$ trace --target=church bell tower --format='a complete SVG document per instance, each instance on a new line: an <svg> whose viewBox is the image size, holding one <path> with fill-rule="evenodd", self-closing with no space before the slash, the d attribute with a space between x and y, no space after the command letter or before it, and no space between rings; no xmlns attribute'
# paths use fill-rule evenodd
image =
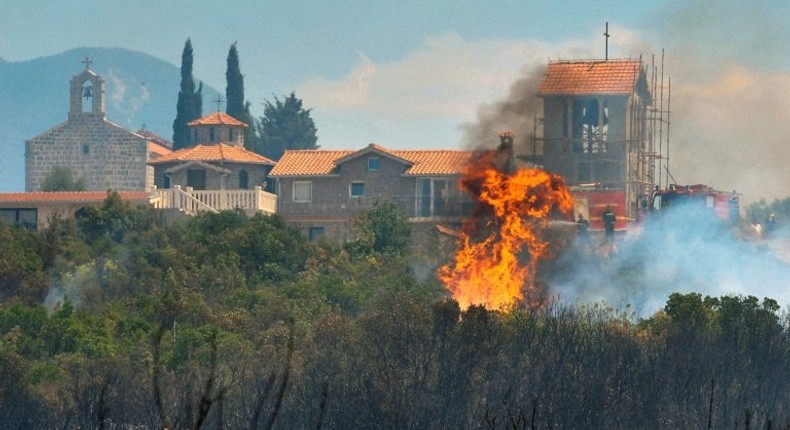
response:
<svg viewBox="0 0 790 430"><path fill-rule="evenodd" d="M93 119L106 120L105 101L105 82L102 77L98 75L90 69L91 60L87 58L81 63L85 64L85 70L73 77L70 84L70 103L69 120L72 121L80 119Z"/></svg>

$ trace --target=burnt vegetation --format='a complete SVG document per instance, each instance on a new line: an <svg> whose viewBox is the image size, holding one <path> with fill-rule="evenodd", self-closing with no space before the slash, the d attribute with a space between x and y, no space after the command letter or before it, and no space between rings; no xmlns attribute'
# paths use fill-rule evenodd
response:
<svg viewBox="0 0 790 430"><path fill-rule="evenodd" d="M121 428L216 429L379 429L468 428L499 429L638 428L787 428L790 424L790 330L786 313L771 298L671 294L663 310L645 319L600 305L492 312L476 305L465 311L447 297L435 279L420 281L411 274L419 259L399 237L408 233L408 222L383 206L359 218L360 238L340 248L328 243L311 244L277 217L250 217L234 212L204 215L179 223L165 223L154 213L110 198L104 206L85 211L77 221L59 220L38 233L0 224L0 429L117 429Z"/></svg>

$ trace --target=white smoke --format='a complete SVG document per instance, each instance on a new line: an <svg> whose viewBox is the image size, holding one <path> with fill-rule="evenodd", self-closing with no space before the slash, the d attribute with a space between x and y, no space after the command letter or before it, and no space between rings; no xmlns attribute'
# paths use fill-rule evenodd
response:
<svg viewBox="0 0 790 430"><path fill-rule="evenodd" d="M108 92L107 100L115 110L127 116L133 116L140 112L143 107L150 98L150 94L144 82L139 82L135 79L126 79L116 70L110 69L106 76Z"/></svg>
<svg viewBox="0 0 790 430"><path fill-rule="evenodd" d="M765 297L777 300L782 307L787 308L790 303L790 261L779 252L790 250L790 239L780 232L765 240L745 239L704 210L691 207L673 207L672 211L653 218L645 226L640 236L616 239L612 253L604 257L595 252L601 245L594 239L588 248L583 249L578 243L559 259L548 282L551 294L564 304L588 304L604 302L622 310L629 306L641 317L646 317L663 308L669 296L675 292L686 294L694 292L715 297L730 295Z"/></svg>

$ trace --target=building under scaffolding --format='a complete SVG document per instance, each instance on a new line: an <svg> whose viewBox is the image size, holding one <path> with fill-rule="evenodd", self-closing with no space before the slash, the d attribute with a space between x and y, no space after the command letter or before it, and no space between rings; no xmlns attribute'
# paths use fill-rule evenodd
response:
<svg viewBox="0 0 790 430"><path fill-rule="evenodd" d="M538 90L538 97L543 99L543 119L537 119L531 143L519 157L562 175L572 188L596 190L618 190L624 198L623 207L618 216L624 223L637 219L639 211L643 209L652 190L661 183L661 161L667 159L661 152L668 153L669 123L669 99L664 107L663 72L659 83L655 66L651 66L653 78L649 78L647 67L641 59L620 59L616 60L582 60L549 62Z"/></svg>

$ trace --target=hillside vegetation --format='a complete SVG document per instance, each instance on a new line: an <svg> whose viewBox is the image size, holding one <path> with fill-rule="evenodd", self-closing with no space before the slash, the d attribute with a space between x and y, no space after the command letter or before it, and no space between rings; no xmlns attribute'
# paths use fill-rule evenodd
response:
<svg viewBox="0 0 790 430"><path fill-rule="evenodd" d="M426 256L408 252L408 222L386 204L363 213L357 221L357 239L343 246L308 242L279 217L247 216L234 212L207 214L179 222L166 222L150 209L130 207L112 195L102 206L82 210L76 221L54 220L47 229L36 232L0 225L0 429L104 428L233 429L411 429L444 428L528 429L609 428L615 429L786 428L790 425L790 328L777 303L769 298L672 294L663 310L645 319L600 304L574 308L557 306L539 310L490 311L475 306L462 311L432 277L422 281L413 275L415 267L435 267Z"/></svg>

